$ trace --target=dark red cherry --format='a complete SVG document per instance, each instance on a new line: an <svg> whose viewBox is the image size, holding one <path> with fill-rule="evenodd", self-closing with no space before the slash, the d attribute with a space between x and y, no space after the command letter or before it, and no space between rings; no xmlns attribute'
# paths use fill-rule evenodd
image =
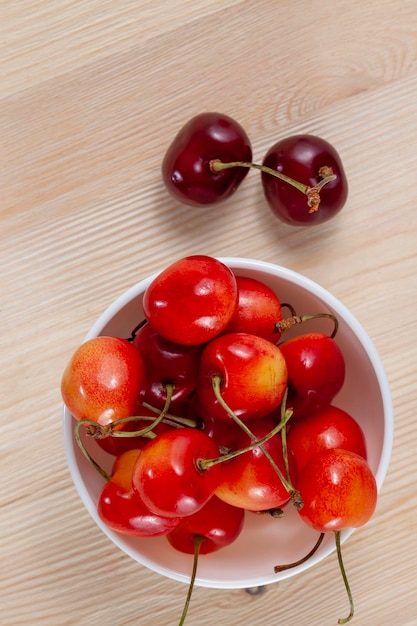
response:
<svg viewBox="0 0 417 626"><path fill-rule="evenodd" d="M330 170L337 178L326 183L320 191L320 203L317 210L310 211L306 195L288 183L262 171L262 182L265 196L272 211L284 222L294 225L315 225L327 221L339 212L346 202L348 190L347 180L341 160L335 148L329 143L320 137L305 134L287 137L273 145L264 157L263 165L281 173L309 187L315 187Z"/></svg>
<svg viewBox="0 0 417 626"><path fill-rule="evenodd" d="M182 127L167 150L162 165L162 174L163 180L169 192L178 200L183 203L194 206L203 206L217 203L231 196L248 173L248 168L236 167L218 172L213 172L210 166L210 160L218 159L224 162L239 161L251 161L252 157L251 143L244 129L234 120L228 116L214 112L208 112L197 115Z"/></svg>

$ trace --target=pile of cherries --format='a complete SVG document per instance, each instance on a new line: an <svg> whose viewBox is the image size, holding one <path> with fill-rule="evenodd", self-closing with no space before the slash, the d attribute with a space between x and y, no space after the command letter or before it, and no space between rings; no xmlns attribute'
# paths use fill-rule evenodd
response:
<svg viewBox="0 0 417 626"><path fill-rule="evenodd" d="M223 201L235 192L251 168L260 170L264 194L271 209L282 221L294 225L313 225L327 221L341 210L347 199L348 187L345 172L339 155L334 147L321 137L305 134L286 137L273 145L268 151L261 164L252 163L252 149L249 137L241 125L227 115L211 112L205 112L194 117L183 126L169 146L162 163L162 177L168 191L180 202L193 206L207 206Z"/></svg>
<svg viewBox="0 0 417 626"><path fill-rule="evenodd" d="M365 435L355 418L332 403L345 381L345 359L336 341L337 321L334 317L334 333L304 332L285 340L286 329L311 319L314 315L299 316L267 285L251 277L236 275L220 260L202 254L179 259L160 273L149 285L143 296L144 318L127 338L101 336L85 342L74 353L63 374L61 388L63 400L75 419L75 435L81 450L106 480L98 501L98 514L107 525L120 533L143 537L166 536L172 547L195 556L189 594L180 623L184 623L199 556L219 549L235 540L243 529L245 512L285 516L285 506L295 506L302 520L318 532L317 549L325 533L333 531L350 604L350 614L339 623L349 622L353 614L353 601L341 561L340 530L365 524L375 509L377 497L376 481L366 459ZM87 451L80 433L81 427L115 458L111 475L104 471ZM283 317L286 305L292 315Z"/></svg>

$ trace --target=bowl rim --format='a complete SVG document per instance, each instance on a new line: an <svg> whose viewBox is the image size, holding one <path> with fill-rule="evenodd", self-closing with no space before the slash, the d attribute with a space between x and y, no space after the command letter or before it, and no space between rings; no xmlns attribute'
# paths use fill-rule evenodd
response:
<svg viewBox="0 0 417 626"><path fill-rule="evenodd" d="M384 435L380 458L375 476L379 494L388 470L392 450L394 433L394 418L393 407L389 384L381 359L372 341L362 325L343 303L315 281L291 269L269 262L244 257L226 256L215 257L233 270L252 270L270 273L275 276L296 284L305 289L321 300L348 324L366 351L377 379L383 407L384 421ZM69 471L75 487L83 504L96 524L111 541L126 554L142 565L157 573L174 580L189 584L190 577L160 565L132 549L125 542L123 536L109 528L98 516L95 504L87 488L76 459L72 417L64 404L62 414L64 446ZM317 554L301 565L277 574L218 581L197 576L195 582L196 586L213 588L236 589L260 586L273 583L296 575L322 561L335 550L334 542L328 542ZM84 342L99 335L116 314L144 291L161 270L158 270L130 287L112 302L92 325L84 338ZM355 529L349 528L341 532L341 543L345 542Z"/></svg>

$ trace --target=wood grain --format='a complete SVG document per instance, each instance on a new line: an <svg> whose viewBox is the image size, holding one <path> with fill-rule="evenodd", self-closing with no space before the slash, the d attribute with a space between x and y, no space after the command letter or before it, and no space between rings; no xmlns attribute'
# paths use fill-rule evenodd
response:
<svg viewBox="0 0 417 626"><path fill-rule="evenodd" d="M95 526L77 496L66 465L61 430L60 376L69 356L102 311L129 286L178 257L194 252L260 258L300 271L329 289L349 307L375 342L389 377L395 410L395 442L390 468L373 520L350 538L345 558L356 603L355 624L416 626L417 487L415 414L417 273L416 253L417 7L414 0L379 0L327 3L318 0L270 2L195 0L133 2L46 0L4 1L0 7L0 81L1 279L0 356L1 362L0 471L3 478L0 494L1 626L76 626L173 625L179 622L186 587L140 567L114 547ZM162 156L174 133L192 114L215 109L239 119L250 135L257 161L278 138L298 131L321 134L339 148L351 184L348 204L337 219L310 230L283 226L266 207L257 175L252 172L236 195L224 205L205 211L183 207L167 196L159 176ZM294 624L332 625L347 611L346 600L336 561L330 558L313 570L270 587L261 595L196 588L188 619L190 625Z"/></svg>

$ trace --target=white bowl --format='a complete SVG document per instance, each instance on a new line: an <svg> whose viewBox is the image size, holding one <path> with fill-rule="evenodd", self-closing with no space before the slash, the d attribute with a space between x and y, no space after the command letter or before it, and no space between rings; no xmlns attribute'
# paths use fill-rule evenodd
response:
<svg viewBox="0 0 417 626"><path fill-rule="evenodd" d="M295 272L266 262L242 258L219 258L236 273L261 280L274 289L282 302L291 304L299 315L315 313L332 313L339 319L339 328L336 339L344 355L346 363L346 378L344 387L333 403L354 415L366 436L368 459L380 490L388 468L393 440L393 411L388 382L379 356L367 333L345 306L318 284ZM233 544L214 553L202 556L199 560L196 585L214 588L248 588L262 586L297 574L315 565L335 550L333 533L326 536L318 551L305 564L274 574L274 565L294 562L307 554L316 542L318 535L300 520L294 507L288 506L282 519L274 519L270 516L247 513L242 533ZM104 480L82 454L74 438L74 419L64 406L63 423L66 455L73 481L82 501L99 528L125 553L147 568L175 580L189 583L193 557L174 550L164 537L143 539L124 536L108 528L98 516L96 505ZM86 336L86 340L99 335L112 335L127 337L143 316L142 299L144 292L157 273L132 287L114 302L100 317ZM84 440L85 444L100 464L109 472L114 459L101 450L94 442ZM330 320L322 319L309 322L299 327L296 332L319 330L330 333L332 329ZM342 542L350 536L354 529L346 529L342 534Z"/></svg>

